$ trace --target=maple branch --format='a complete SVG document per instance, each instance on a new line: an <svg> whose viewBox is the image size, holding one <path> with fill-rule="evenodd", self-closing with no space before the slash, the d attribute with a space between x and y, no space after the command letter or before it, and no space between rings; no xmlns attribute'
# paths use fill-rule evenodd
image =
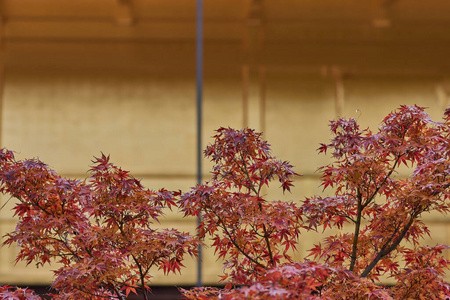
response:
<svg viewBox="0 0 450 300"><path fill-rule="evenodd" d="M153 265L155 261L154 259L148 267L147 267L145 271L143 270L142 266L139 262L135 255L131 254L132 257L135 263L138 268L141 285L141 289L145 300L148 300L148 297L146 289L145 278L150 269Z"/></svg>
<svg viewBox="0 0 450 300"><path fill-rule="evenodd" d="M58 242L62 243L69 253L58 252L58 256L70 256L76 258L76 261L78 261L81 259L79 255L71 248L68 242L67 237L63 237L59 234L57 235L61 238L59 239L55 238L51 238ZM62 250L63 249L59 250L62 251Z"/></svg>
<svg viewBox="0 0 450 300"><path fill-rule="evenodd" d="M398 154L396 159L391 169L380 184L377 187L371 196L367 198L363 204L362 198L362 194L360 188L358 188L357 193L357 217L355 221L355 225L354 236L352 245L351 264L350 262L349 272L354 270L357 258L357 254L358 242L362 217L362 212L372 201L381 188L386 182L390 177L394 171L400 159L403 154Z"/></svg>
<svg viewBox="0 0 450 300"><path fill-rule="evenodd" d="M115 294L116 292L117 298L119 298L121 300L125 300L125 298L122 293L118 290L114 284L111 284L111 287L114 292ZM106 296L101 296L104 297L106 298ZM108 285L110 285L109 283Z"/></svg>
<svg viewBox="0 0 450 300"><path fill-rule="evenodd" d="M132 255L133 259L135 262L138 268L140 276L141 285L141 289L143 293L144 299L147 300L148 300L147 292L145 286L145 275L147 275L143 273L142 267L140 263L137 260L134 255ZM147 269L147 273L148 271L150 269Z"/></svg>
<svg viewBox="0 0 450 300"><path fill-rule="evenodd" d="M272 250L270 244L269 237L269 233L268 235L267 230L265 224L263 224L264 238L268 249L270 260L272 266L275 266L275 262L274 262ZM258 203L261 213L262 211L262 207L261 203Z"/></svg>
<svg viewBox="0 0 450 300"><path fill-rule="evenodd" d="M217 217L218 219L222 226L222 227L232 243L245 257L255 264L265 269L267 269L267 267L263 265L259 262L253 258L247 253L238 245L234 239L234 238L229 232L223 220L218 215ZM207 194L206 196L209 198L209 197Z"/></svg>
<svg viewBox="0 0 450 300"><path fill-rule="evenodd" d="M120 300L125 300L125 298L122 293L119 293L121 292L117 289L115 285L112 285L112 289L113 289L117 296Z"/></svg>
<svg viewBox="0 0 450 300"><path fill-rule="evenodd" d="M370 204L375 197L376 195L382 187L391 176L397 166L398 163L400 159L404 154L404 153L402 154L398 154L392 167L381 183L377 186L375 190L371 196L367 198L367 199L363 205L363 208Z"/></svg>
<svg viewBox="0 0 450 300"><path fill-rule="evenodd" d="M255 194L255 196L259 197L259 192L262 185L260 183L260 187L257 191L253 184L245 162L245 158L241 152L240 154L242 161L243 166L241 167L237 161L233 158L233 159L238 166L241 170L246 176L250 186L248 188L252 190ZM269 235L266 227L265 224L262 224L264 235L264 239L267 246L267 249L269 253L270 262L272 266L275 266L275 263L269 239ZM262 212L263 211L261 202L258 202L258 206L260 211ZM261 177L261 181L262 183L262 179Z"/></svg>
<svg viewBox="0 0 450 300"><path fill-rule="evenodd" d="M405 226L400 234L390 246L388 246L389 244L393 239L397 232L397 228L394 232L388 240L387 240L378 253L368 266L367 266L363 272L360 276L362 278L367 277L372 270L377 264L380 260L396 249L396 248L400 243L403 239L417 217L419 215L420 211L416 211L411 217L407 224Z"/></svg>
<svg viewBox="0 0 450 300"><path fill-rule="evenodd" d="M241 171L242 172L246 175L247 179L248 180L250 185L248 186L247 187L247 188L255 193L255 195L258 195L258 191L256 189L253 185L247 168L245 162L245 160L242 153L240 153L240 154L242 161L242 167L239 163L234 157L232 158Z"/></svg>
<svg viewBox="0 0 450 300"><path fill-rule="evenodd" d="M359 188L358 187L357 194L357 217L355 223L355 228L352 247L351 260L349 271L353 271L356 263L357 255L357 250L359 235L362 216L363 205L362 204L362 195Z"/></svg>
<svg viewBox="0 0 450 300"><path fill-rule="evenodd" d="M155 264L153 260L149 267L144 271L146 272L143 271L142 266L139 261L134 254L130 254L137 267L139 272L139 279L141 283L141 289L145 300L148 300L148 298L145 286L145 277L148 272L153 264ZM115 217L116 216L112 216L112 219L116 225L119 229L120 232L123 237L126 237L126 234L123 229L123 220L118 221Z"/></svg>

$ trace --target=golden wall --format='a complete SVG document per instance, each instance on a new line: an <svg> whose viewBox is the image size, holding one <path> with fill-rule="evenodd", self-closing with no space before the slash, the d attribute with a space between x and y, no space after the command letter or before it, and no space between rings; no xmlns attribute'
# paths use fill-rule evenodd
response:
<svg viewBox="0 0 450 300"><path fill-rule="evenodd" d="M38 157L64 176L84 178L92 158L103 152L111 155L112 161L143 180L144 185L152 189L164 188L185 190L196 184L196 110L194 77L181 74L135 74L123 71L87 72L60 70L48 70L44 68L32 70L12 69L5 74L2 113L2 146L16 151L19 158ZM329 140L328 121L340 114L347 117L355 117L364 126L376 127L384 116L401 104L416 104L429 107L428 112L436 119L440 118L445 105L439 92L439 82L432 78L388 76L384 77L364 76L343 80L344 98L339 107L336 103L336 82L320 74L306 75L299 73L266 70L265 101L261 102L259 92L249 95L246 109L242 95L242 74L237 67L235 74L215 75L205 78L203 133L205 145L213 140L209 138L219 126L242 127L245 120L258 130L264 129L264 136L271 144L275 155L284 160L289 160L303 176L297 180L292 194L282 195L275 182L273 189L267 191L269 198L301 201L304 197L320 193L317 168L327 162L327 157L316 153L318 144ZM33 266L12 265L17 249L4 247L0 251L0 282L14 284L50 284L52 266L38 269ZM155 272L154 284L195 284L196 262L188 259L182 275L167 277ZM203 269L204 283L215 283L222 266L216 261L212 249L205 249ZM450 230L447 219L428 218L434 239L428 243L448 243ZM197 220L183 218L174 212L169 214L162 225L193 231ZM14 229L14 221L10 209L14 201L10 200L0 213L0 230L2 235ZM301 238L300 252L304 253L318 237L308 234ZM204 173L207 179L209 164L205 160ZM8 198L2 196L2 205ZM258 86L249 89L258 91Z"/></svg>
<svg viewBox="0 0 450 300"><path fill-rule="evenodd" d="M112 162L129 171L151 189L187 190L196 184L196 150L195 5L194 1L63 1L45 0L46 6L31 0L0 0L0 145L17 152L17 158L38 157L65 177L85 178L93 156L110 153ZM406 15L397 10L391 26L388 14L376 15L357 1L342 1L342 8L331 0L322 5L315 1L287 1L285 8L276 1L216 0L205 2L205 29L202 146L209 144L214 131L222 125L238 128L248 126L263 132L277 158L290 161L303 176L297 179L292 193L283 196L276 183L267 193L268 198L301 201L305 197L320 193L318 168L329 161L326 156L316 154L319 143L329 141L328 121L339 116L356 118L363 127L370 126L374 131L384 116L401 104L426 106L430 115L438 121L449 102L450 37L446 28L448 2L441 1L424 11L415 1L399 3ZM0 284L48 284L52 281L51 266L38 269L13 262L17 251L15 247L2 247L0 251ZM156 271L153 284L196 284L197 268L195 260L187 259L182 275L164 276ZM425 216L434 238L423 242L450 244L450 219L434 215ZM204 249L203 266L203 283L215 284L223 266L213 257L213 249ZM14 230L16 220L12 216L13 201L4 196L0 200L0 235ZM162 225L195 232L196 221L173 212L168 214ZM300 239L300 253L304 254L320 236L305 233ZM433 16L439 19L431 25L411 27L416 19L428 25ZM210 163L203 161L204 179L208 178ZM388 6L373 0L376 10Z"/></svg>

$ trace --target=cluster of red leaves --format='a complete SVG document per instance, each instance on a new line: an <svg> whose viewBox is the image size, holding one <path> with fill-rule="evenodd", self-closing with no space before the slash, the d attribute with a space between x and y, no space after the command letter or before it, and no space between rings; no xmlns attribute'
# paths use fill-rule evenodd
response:
<svg viewBox="0 0 450 300"><path fill-rule="evenodd" d="M0 299L17 300L40 300L42 299L31 290L24 288L19 288L7 286L0 286Z"/></svg>
<svg viewBox="0 0 450 300"><path fill-rule="evenodd" d="M185 290L181 289L186 299L199 300L213 299L236 300L244 299L251 300L255 299L259 300L270 299L308 299L312 300L327 299L381 299L385 300L394 299L388 290L382 289L369 279L361 278L348 270L336 269L314 262L307 261L303 262L289 263L272 268L266 271L251 284L231 289L225 289L206 287L194 288L190 290Z"/></svg>
<svg viewBox="0 0 450 300"><path fill-rule="evenodd" d="M214 163L212 180L192 188L190 192L149 191L127 172L112 165L104 154L94 162L88 182L63 179L38 160L16 161L11 151L0 151L0 190L20 200L14 211L19 218L16 230L6 236L5 244L18 243L21 249L17 259L39 265L55 261L63 264L55 273L56 299L101 299L106 297L122 299L139 286L146 287L151 277L149 272L152 267L163 269L166 273L179 271L185 254L196 255L199 242L210 237L218 257L224 260L224 289L202 287L182 291L186 299L450 299L450 287L443 279L450 263L442 256L447 246L421 246L422 239L431 233L421 220L425 213L435 212L445 214L449 213L450 185L450 109L446 110L443 122L434 122L419 106L402 106L384 119L377 133L360 129L355 119L339 119L331 122L332 141L318 148L320 153L330 152L335 161L321 168L323 189L332 188L332 196L307 198L301 203L264 200L264 190L274 180L278 180L284 192L290 190L295 173L289 163L272 157L269 144L261 138L261 134L249 129L219 128L214 143L206 147L205 154ZM162 216L163 208L177 207L187 216L196 216L201 220L196 237L176 230L156 230L150 226ZM289 253L296 250L301 230L343 229L352 228L352 232L342 231L325 238L309 252L314 261L294 262ZM396 282L390 289L379 285L381 276L387 276ZM22 295L25 291L2 287L0 295ZM401 165L411 169L410 176L398 176Z"/></svg>
<svg viewBox="0 0 450 300"><path fill-rule="evenodd" d="M213 179L204 185L198 186L182 196L180 206L187 215L200 215L204 218L199 228L200 237L211 234L218 256L225 259L225 268L230 270L223 278L228 284L225 290L202 288L184 292L187 298L246 299L288 299L309 298L332 299L441 299L450 297L449 286L442 279L449 265L441 253L446 246L420 247L421 238L431 233L421 220L422 214L434 211L446 214L449 210L450 176L450 110L447 110L444 122L435 122L418 106L401 106L398 110L388 115L375 135L369 129L361 130L354 119L339 119L331 122L330 127L334 137L329 144L324 144L318 149L321 154L330 149L334 162L321 168L323 189L333 188L333 196L306 198L300 206L293 203L269 202L261 197L261 187L278 177L284 190L290 188L292 176L296 175L288 163L277 160L270 155L269 145L260 139L261 135L248 129L238 131L227 128L219 129L214 142L204 153L214 162ZM287 247L294 249L301 229L310 230L333 228L343 229L345 224L353 226L353 232L341 231L337 234L326 237L321 244L315 245L310 255L321 264L315 266L323 271L316 277L307 272L309 262L295 263L286 254ZM390 277L397 282L391 290L379 285L381 275ZM398 177L398 169L402 165L412 169L410 177ZM286 268L299 268L294 277Z"/></svg>
<svg viewBox="0 0 450 300"><path fill-rule="evenodd" d="M127 172L113 165L105 155L95 160L88 182L63 179L39 160L15 161L12 151L2 150L0 154L0 191L20 200L14 209L19 219L15 231L6 235L5 245L16 243L21 247L16 261L35 262L37 266L53 262L59 263L60 267L54 271L55 277L53 288L59 293L52 296L56 299L102 299L106 298L123 299L141 285L146 299L151 267L163 269L165 273L180 271L184 255L188 253L194 257L197 253L198 239L186 233L171 229L156 230L150 226L162 216L164 208L169 208L175 205L173 193L163 190L155 192L145 188Z"/></svg>
<svg viewBox="0 0 450 300"><path fill-rule="evenodd" d="M394 295L400 299L450 299L450 287L443 279L448 265L448 261L442 257L442 251L449 246L438 245L433 247L419 247L413 250L408 249L404 249L405 267L394 275L398 284L392 288ZM417 287L427 287L423 290Z"/></svg>
<svg viewBox="0 0 450 300"><path fill-rule="evenodd" d="M324 280L330 276L335 271L330 268L314 262L296 262L283 264L264 271L252 284L232 289L206 288L202 287L189 290L182 290L187 299L224 299L229 300L250 299L319 299L319 288Z"/></svg>
<svg viewBox="0 0 450 300"><path fill-rule="evenodd" d="M354 226L354 233L342 232L325 239L323 243L315 246L311 253L315 258L319 258L329 266L347 269L360 278L366 277L375 282L383 275L396 279L396 287L390 291L395 299L441 299L449 294L448 285L442 282L443 270L448 268L448 262L439 254L443 247L425 248L419 247L420 241L425 235L430 235L429 230L420 219L424 213L435 211L445 214L449 211L450 174L450 124L448 116L443 122L433 122L420 106L401 106L398 110L386 116L376 135L368 130L361 130L354 119L341 119L331 122L330 126L334 137L329 145L322 144L318 151L325 153L330 148L334 162L321 168L322 172L322 186L334 188L334 196L322 198L318 196L306 199L301 207L311 229L334 227L342 228L346 222ZM412 173L407 179L396 175L400 164L412 169ZM423 266L411 265L411 259L422 255L429 255L429 259ZM423 278L412 283L413 270L418 270ZM439 265L433 265L432 260L439 260ZM401 246L401 242L407 243L411 247ZM440 295L435 297L419 296L417 295ZM400 267L403 262L407 267Z"/></svg>
<svg viewBox="0 0 450 300"><path fill-rule="evenodd" d="M392 297L392 294L389 290L379 286L372 281L366 278L361 278L351 271L340 269L334 269L333 273L323 281L322 289L319 292L318 299L355 299L359 300L374 299L390 300L397 299L412 299L410 298L400 298ZM305 297L306 300L311 298ZM296 298L288 298L292 300Z"/></svg>
<svg viewBox="0 0 450 300"><path fill-rule="evenodd" d="M271 156L269 145L261 139L261 134L257 133L250 129L244 129L239 131L229 128L220 128L215 137L215 143L208 146L205 151L205 156L210 158L214 162L213 179L209 182L195 187L191 191L181 195L179 206L186 215L201 216L202 221L198 229L200 238L204 238L206 234L212 235L213 245L220 258L225 259L225 274L221 280L229 279L228 284L250 284L254 278L258 278L268 269L276 266L283 262L291 262L292 258L288 254L288 250L296 248L296 244L302 223L299 208L293 203L278 201L269 202L262 198L262 188L268 185L270 181L276 178L280 181L283 190L289 190L292 185L292 177L297 175L289 164L278 160Z"/></svg>

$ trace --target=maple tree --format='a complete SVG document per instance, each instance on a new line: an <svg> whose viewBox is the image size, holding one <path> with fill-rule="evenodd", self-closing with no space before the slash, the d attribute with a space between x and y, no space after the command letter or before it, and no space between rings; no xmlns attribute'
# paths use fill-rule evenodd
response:
<svg viewBox="0 0 450 300"><path fill-rule="evenodd" d="M153 267L163 269L166 273L180 271L185 253L196 256L198 244L210 237L217 256L224 260L224 274L221 278L226 288L200 287L182 291L186 299L450 299L450 287L443 279L450 263L444 257L447 245L424 246L423 238L431 234L422 219L425 214L434 213L448 214L449 208L450 186L450 109L446 110L442 122L432 121L422 106L402 106L385 117L376 133L360 128L355 119L339 119L329 122L333 137L329 143L320 145L318 152L324 154L331 153L332 162L320 168L322 186L331 196L313 196L297 202L267 200L264 191L274 181L278 181L283 192L290 191L297 174L289 163L272 156L270 146L261 134L249 129L220 128L204 154L213 162L212 179L185 192L153 191L146 189L126 171L112 165L106 156L96 159L88 182L64 179L37 160L16 161L11 151L3 150L0 156L1 169L0 173L1 191L20 200L14 209L19 218L16 230L7 235L6 244L18 243L21 248L17 260L42 264L57 260L63 266L55 272L56 299L100 299L106 296L121 299L141 286L145 291L150 278L149 270ZM177 230L153 230L151 224L158 221L165 207L176 207L186 216L197 216L201 220L196 237ZM310 250L309 256L297 261L292 257L304 231L320 232L337 227L338 232L327 236ZM0 296L9 295L22 299L36 296L28 291L2 287ZM380 284L386 278L395 284L391 288Z"/></svg>
<svg viewBox="0 0 450 300"><path fill-rule="evenodd" d="M395 280L395 287L390 291L395 299L442 299L449 296L449 286L441 279L449 262L440 254L448 246L421 247L420 242L423 237L431 234L420 218L426 213L436 212L445 214L449 212L450 162L450 109L446 110L444 122L435 122L425 113L423 107L413 106L402 106L396 111L385 117L376 135L367 129L361 130L354 119L332 121L330 125L334 137L330 144L322 144L318 152L325 152L330 148L335 162L321 168L323 188L330 186L336 189L332 197L315 197L306 199L302 207L309 226L314 228L318 226L343 228L344 223L350 223L354 228L353 232L342 232L327 238L322 245L316 245L312 252L314 256L319 257L329 266L346 269L362 278L366 278L374 282L378 281L380 276L385 275ZM401 165L413 169L409 177L394 176ZM418 292L421 296L411 296Z"/></svg>
<svg viewBox="0 0 450 300"><path fill-rule="evenodd" d="M153 229L152 224L158 221L163 214L163 209L170 208L175 205L173 193L166 190L152 191L143 187L140 182L127 172L113 165L105 155L95 159L89 181L70 180L61 177L43 163L35 159L16 162L13 152L4 149L0 153L0 190L19 200L14 210L19 219L16 230L6 235L5 245L16 243L21 247L16 261L24 260L27 264L34 262L38 266L53 262L59 263L52 286L58 293L51 295L55 299L124 299L131 292L136 293L137 287L142 289L144 299L148 299L148 284L151 279L150 268L162 269L166 273L180 271L184 254L197 255L198 240L195 236L173 229ZM21 296L23 292L4 287L0 294L10 296L4 299L33 299L31 295Z"/></svg>
<svg viewBox="0 0 450 300"><path fill-rule="evenodd" d="M261 270L276 266L282 261L291 261L290 257L287 252L290 248L295 248L295 240L298 236L301 224L299 208L293 203L279 201L268 203L262 198L261 191L264 185L268 185L269 181L277 177L281 183L284 190L289 190L292 183L291 178L296 174L288 163L277 160L270 155L269 146L266 142L260 139L260 135L249 129L238 131L228 128L220 128L215 138L216 142L206 148L205 153L207 157L211 157L216 164L214 168L212 181L196 187L191 191L182 195L179 205L186 215L198 216L202 212L202 221L199 228L199 237L204 238L206 233L213 235L214 245L220 258L227 258L226 267L231 273L226 273L222 279L230 278L237 284L246 284L259 276Z"/></svg>
<svg viewBox="0 0 450 300"><path fill-rule="evenodd" d="M208 233L212 236L216 250L225 261L224 267L231 270L221 279L228 283L225 289L199 288L184 292L188 299L296 299L300 298L323 299L439 299L450 298L450 289L443 279L449 263L442 254L448 246L438 245L430 247L420 246L421 239L431 233L421 219L425 213L436 212L445 214L449 211L450 177L450 109L446 110L443 122L433 122L420 106L401 106L398 110L389 114L383 121L377 133L359 127L355 119L338 119L330 122L331 131L334 136L330 143L320 145L319 153L331 152L334 162L320 168L324 189L332 189L332 196L307 198L300 204L264 200L261 195L261 187L278 177L283 190L289 190L295 173L287 162L282 162L271 156L268 144L260 139L261 135L249 129L238 131L221 127L215 137L215 142L206 149L205 153L214 163L213 180L182 195L180 205L187 215L198 215L200 211L203 219L199 227L201 239ZM316 231L320 229L337 228L341 231L329 236L311 249L309 258L315 261L293 262L286 250L295 248L301 230ZM387 288L379 284L381 275L394 281L394 287ZM399 176L398 169L403 165L413 170L409 177ZM345 225L354 227L351 231L343 230Z"/></svg>

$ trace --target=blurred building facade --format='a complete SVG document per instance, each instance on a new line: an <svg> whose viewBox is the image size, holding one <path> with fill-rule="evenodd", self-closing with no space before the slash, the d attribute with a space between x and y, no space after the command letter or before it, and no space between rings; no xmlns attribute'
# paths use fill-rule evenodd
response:
<svg viewBox="0 0 450 300"><path fill-rule="evenodd" d="M185 190L196 184L196 29L196 0L0 0L0 145L18 152L20 158L38 157L66 177L85 178L92 158L103 152L111 155L112 161L143 180L144 185L153 189ZM290 161L303 176L297 180L295 190L286 199L299 201L304 197L320 193L318 168L328 161L324 155L318 156L315 149L329 138L328 121L339 116L354 117L365 127L370 126L374 131L385 115L401 104L426 106L430 115L438 121L450 100L450 2L443 0L384 0L359 1L269 0L204 0L203 141L204 146L219 126L250 127L263 132L278 158ZM0 283L19 284L50 284L52 266L40 269L13 264L17 248L0 248ZM155 272L155 284L196 284L196 261L188 260L183 275L169 278ZM425 242L449 244L450 225L447 219L430 215L427 221L435 239ZM221 272L221 263L215 260L212 249L205 249L203 268L203 283L214 284ZM176 212L168 214L163 225L194 231L196 220L180 218ZM10 200L0 212L0 235L15 229ZM311 248L314 238L307 234L302 238L301 251ZM282 198L281 191L270 190L267 197ZM209 165L206 161L203 167L204 178L208 179ZM2 196L0 205L5 205L7 198Z"/></svg>

